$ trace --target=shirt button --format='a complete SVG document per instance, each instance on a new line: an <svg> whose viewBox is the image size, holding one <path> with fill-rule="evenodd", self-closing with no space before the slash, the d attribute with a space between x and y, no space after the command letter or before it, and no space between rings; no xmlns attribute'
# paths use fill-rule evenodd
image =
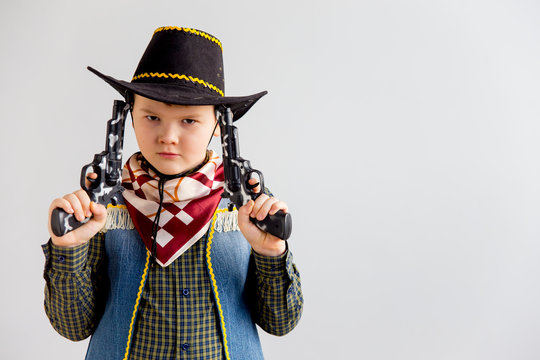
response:
<svg viewBox="0 0 540 360"><path fill-rule="evenodd" d="M182 293L184 296L188 296L189 294L189 289L185 288L186 289L183 289Z"/></svg>
<svg viewBox="0 0 540 360"><path fill-rule="evenodd" d="M60 255L59 257L58 255L58 260L60 263L64 263L65 261L65 257Z"/></svg>
<svg viewBox="0 0 540 360"><path fill-rule="evenodd" d="M187 351L189 348L189 344L187 343L183 343L181 347L183 351Z"/></svg>

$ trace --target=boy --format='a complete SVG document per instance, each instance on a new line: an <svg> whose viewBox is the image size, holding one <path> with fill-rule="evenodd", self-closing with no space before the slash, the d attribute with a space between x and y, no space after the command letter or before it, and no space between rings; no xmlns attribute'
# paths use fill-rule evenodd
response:
<svg viewBox="0 0 540 360"><path fill-rule="evenodd" d="M56 237L49 227L51 239L43 248L46 258L45 310L54 328L62 335L72 340L79 340L92 335L86 359L263 359L255 323L271 334L284 335L295 327L301 315L303 304L299 276L285 241L263 232L249 220L250 215L260 220L280 210L288 211L285 203L265 194L234 211L227 211L228 200L221 199L224 179L220 156L207 149L210 138L219 134L215 113L223 105L230 107L237 121L265 92L243 97L225 97L221 42L209 34L189 28L164 27L156 29L131 82L118 80L88 68L121 93L132 107L133 126L140 151L129 158L123 170L122 185L125 189L119 204L104 206L91 202L86 192L79 190L53 201L49 213L56 207L73 214L80 221L91 216L87 224L61 237Z"/></svg>

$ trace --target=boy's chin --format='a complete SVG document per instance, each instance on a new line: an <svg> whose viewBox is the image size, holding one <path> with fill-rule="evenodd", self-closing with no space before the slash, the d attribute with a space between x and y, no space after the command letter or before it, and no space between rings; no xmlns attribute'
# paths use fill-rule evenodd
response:
<svg viewBox="0 0 540 360"><path fill-rule="evenodd" d="M157 164L152 164L152 166L156 169L162 174L170 176L174 176L188 171L196 166L196 165L191 166L183 164L161 163L161 162L156 165Z"/></svg>
<svg viewBox="0 0 540 360"><path fill-rule="evenodd" d="M180 174L189 170L189 168L179 167L174 166L176 167L166 166L168 167L154 167L162 174L172 176Z"/></svg>

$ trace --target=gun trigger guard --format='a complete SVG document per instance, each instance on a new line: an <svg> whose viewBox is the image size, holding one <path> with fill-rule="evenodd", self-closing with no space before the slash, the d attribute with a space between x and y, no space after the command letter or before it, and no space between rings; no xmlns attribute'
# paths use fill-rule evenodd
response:
<svg viewBox="0 0 540 360"><path fill-rule="evenodd" d="M87 193L90 189L90 187L87 187L86 184L86 180L87 180L92 184L91 178L90 180L87 175L87 169L93 164L87 164L82 168L81 173L80 185L82 189L84 189Z"/></svg>
<svg viewBox="0 0 540 360"><path fill-rule="evenodd" d="M99 179L94 179L88 176L86 176L86 180L88 180L91 184L95 184L98 180Z"/></svg>
<svg viewBox="0 0 540 360"><path fill-rule="evenodd" d="M249 194L254 198L258 197L260 194L264 192L264 179L263 174L259 171L254 169L250 169L252 170L248 173L248 179L247 179L245 184L246 188L247 189ZM253 185L249 184L249 180L254 178L258 180L258 182L254 184ZM260 191L258 192L254 192L253 190L258 186L260 186ZM256 176L252 178L252 174L256 174Z"/></svg>
<svg viewBox="0 0 540 360"><path fill-rule="evenodd" d="M252 190L256 188L256 187L260 185L260 183L258 182L252 185L253 184L249 184L249 181L246 185L246 186L248 190Z"/></svg>

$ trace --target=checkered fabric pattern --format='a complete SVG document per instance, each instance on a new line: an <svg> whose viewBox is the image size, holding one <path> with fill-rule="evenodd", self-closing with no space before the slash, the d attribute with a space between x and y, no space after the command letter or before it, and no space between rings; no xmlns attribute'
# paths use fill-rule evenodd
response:
<svg viewBox="0 0 540 360"><path fill-rule="evenodd" d="M203 236L207 230L215 208L220 201L223 190L224 175L222 161L218 154L211 150L207 161L199 170L185 176L167 181L163 193L164 197L156 236L157 248L156 260L162 266L167 266ZM159 176L150 168L146 166L141 153L136 153L127 162L123 171L122 185L126 190L123 195L131 217L148 250L152 253L152 227L159 208L160 199L158 187Z"/></svg>
<svg viewBox="0 0 540 360"><path fill-rule="evenodd" d="M167 360L178 358L187 359L224 359L218 318L204 259L204 241L198 241L168 267L151 266L143 293L129 359L136 360L160 359ZM53 326L61 335L72 340L79 340L88 337L97 326L105 299L103 299L106 270L103 266L105 255L104 234L98 234L86 244L73 248L62 248L54 246L50 241L42 247L46 258L44 277L46 281L45 294L45 310ZM300 318L303 302L299 275L292 261L292 255L289 251L278 257L266 257L252 252L252 265L249 277L251 292L248 296L254 321L266 331L275 335L282 335L292 329Z"/></svg>
<svg viewBox="0 0 540 360"><path fill-rule="evenodd" d="M279 336L284 335L291 331L297 324L300 319L303 306L303 295L301 289L300 276L293 261L292 253L286 250L286 253L277 257L268 257L252 252L256 270L255 274L256 290L256 294L254 298L258 311L254 313L255 322L268 333Z"/></svg>
<svg viewBox="0 0 540 360"><path fill-rule="evenodd" d="M105 301L102 288L106 283L103 278L105 269L103 269L104 251L104 235L100 233L86 243L77 247L69 248L57 247L50 241L42 246L46 260L44 275L46 281L45 292L45 310L54 329L59 333L70 340L77 341L88 337L93 333L98 322Z"/></svg>
<svg viewBox="0 0 540 360"><path fill-rule="evenodd" d="M204 259L204 242L198 241L173 263L164 268L155 265L150 267L146 286L142 295L138 318L137 331L134 335L131 357L135 359L172 359L187 357L193 359L222 359L223 353L218 325L218 320L210 283L205 266L201 266L200 259Z"/></svg>

